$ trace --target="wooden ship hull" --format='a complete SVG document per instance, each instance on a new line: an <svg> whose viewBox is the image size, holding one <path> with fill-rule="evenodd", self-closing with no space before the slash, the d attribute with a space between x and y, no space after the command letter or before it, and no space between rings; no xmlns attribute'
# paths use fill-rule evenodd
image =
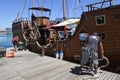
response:
<svg viewBox="0 0 120 80"><path fill-rule="evenodd" d="M120 34L120 5L115 5L117 6L111 6L109 7L96 10L90 10L92 11L84 12L81 16L81 18L74 34L71 38L63 42L64 52L64 59L71 61L77 62L79 63L81 57L82 51L82 46L80 45L81 43L79 39L79 34L83 31L84 31L89 34L92 34L94 32L98 32L101 38L103 44L104 50L105 51L104 54L109 60L110 62L109 67L112 67L109 70L111 69L111 71L114 70L112 71L120 72L120 61L119 63L120 57L120 36L119 38ZM100 19L102 18L102 20L98 20Z"/></svg>
<svg viewBox="0 0 120 80"><path fill-rule="evenodd" d="M80 25L77 26L80 27L78 30L81 31L81 29L85 29L88 33L92 34L94 32L98 32L100 34L104 47L104 51L105 51L104 55L110 60L110 66L115 66L113 67L117 66L115 67L119 66L120 67L119 63L120 64L119 60L120 58L120 41L119 43L120 37L119 38L120 34L120 26L119 28L120 24L120 5L115 5L117 6L112 6L107 8L91 11L84 13L81 18ZM100 21L98 20L102 18L102 19L104 20ZM86 18L85 15L86 15L88 19L89 20L85 19ZM78 35L77 32L76 35Z"/></svg>
<svg viewBox="0 0 120 80"><path fill-rule="evenodd" d="M60 52L62 48L64 54L63 59L69 61L77 63L81 63L80 62L82 51L82 47L81 42L79 38L80 33L87 33L91 34L94 32L98 32L100 36L103 43L105 53L103 54L109 59L110 63L109 66L113 68L114 70L115 71L117 67L118 70L116 72L119 72L120 70L120 61L119 63L120 57L120 26L120 5L112 6L106 8L102 8L95 10L92 9L91 5L88 5L88 10L89 8L91 9L87 12L83 12L81 16L80 20L75 31L73 35L68 38L66 38L62 40L57 40L53 41L51 45L46 47L45 46L46 44L47 46L47 41L45 44L41 43L41 40L36 40L30 39L30 37L29 35L31 30L29 25L27 21L22 21L14 22L12 28L13 26L13 35L17 35L15 30L20 30L16 32L22 34L21 35L21 38L19 38L23 40L20 40L24 42L24 46L31 51L34 52L41 54L44 53L49 56L55 57L56 53L56 51ZM28 37L27 48L25 44L27 40L26 37L26 36ZM45 30L38 28L39 32L43 31L44 32ZM36 19L36 23L40 24L40 22L42 21L38 21L38 19ZM49 38L50 33L49 35L48 33L48 37L43 39L45 39L45 42L47 38ZM35 24L31 26L33 27L31 28L35 28ZM38 45L36 42L36 41L39 42L40 45ZM45 28L48 24L45 26L44 26ZM43 46L39 46L42 45L45 45ZM38 25L40 26L42 25ZM44 48L44 52L43 50Z"/></svg>

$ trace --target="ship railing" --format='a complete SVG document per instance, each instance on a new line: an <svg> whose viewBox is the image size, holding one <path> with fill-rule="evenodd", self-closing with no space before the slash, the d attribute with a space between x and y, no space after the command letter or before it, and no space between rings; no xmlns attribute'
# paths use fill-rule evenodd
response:
<svg viewBox="0 0 120 80"><path fill-rule="evenodd" d="M15 23L22 21L28 21L27 18L20 18L15 20L12 22Z"/></svg>
<svg viewBox="0 0 120 80"><path fill-rule="evenodd" d="M88 7L88 11L93 11L93 10L103 8L103 6L105 3L109 3L111 7L113 5L112 2L114 0L104 0L104 1L91 4L85 6ZM98 7L94 7L97 5L101 5L100 8Z"/></svg>

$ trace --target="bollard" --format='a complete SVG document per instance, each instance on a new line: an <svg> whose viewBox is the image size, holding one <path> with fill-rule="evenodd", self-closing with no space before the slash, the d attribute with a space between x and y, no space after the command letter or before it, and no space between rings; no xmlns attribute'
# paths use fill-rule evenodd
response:
<svg viewBox="0 0 120 80"><path fill-rule="evenodd" d="M64 54L62 49L60 52L60 59L63 60L63 54Z"/></svg>
<svg viewBox="0 0 120 80"><path fill-rule="evenodd" d="M59 54L57 50L56 53L55 52L56 55L57 60L59 58Z"/></svg>

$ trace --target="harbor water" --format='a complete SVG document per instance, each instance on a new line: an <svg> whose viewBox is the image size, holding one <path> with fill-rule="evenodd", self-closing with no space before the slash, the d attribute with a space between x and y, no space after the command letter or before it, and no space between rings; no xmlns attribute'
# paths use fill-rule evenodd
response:
<svg viewBox="0 0 120 80"><path fill-rule="evenodd" d="M13 45L11 39L12 41L12 34L7 34L1 33L0 36L0 47L9 48L7 47L12 47Z"/></svg>

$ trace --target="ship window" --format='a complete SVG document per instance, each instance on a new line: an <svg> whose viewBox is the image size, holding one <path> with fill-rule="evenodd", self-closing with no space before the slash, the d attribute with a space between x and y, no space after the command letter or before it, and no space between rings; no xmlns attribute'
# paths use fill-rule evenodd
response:
<svg viewBox="0 0 120 80"><path fill-rule="evenodd" d="M58 35L59 39L64 39L64 31L58 31Z"/></svg>
<svg viewBox="0 0 120 80"><path fill-rule="evenodd" d="M105 15L100 15L95 17L96 25L102 25L106 23L105 20Z"/></svg>
<svg viewBox="0 0 120 80"><path fill-rule="evenodd" d="M81 46L85 46L87 40L88 34L84 29L82 29L79 34L79 37Z"/></svg>
<svg viewBox="0 0 120 80"><path fill-rule="evenodd" d="M100 39L103 40L105 39L105 34L103 33L99 33L98 36L100 36Z"/></svg>
<svg viewBox="0 0 120 80"><path fill-rule="evenodd" d="M80 41L86 41L88 34L84 29L82 29L79 34L79 37Z"/></svg>

